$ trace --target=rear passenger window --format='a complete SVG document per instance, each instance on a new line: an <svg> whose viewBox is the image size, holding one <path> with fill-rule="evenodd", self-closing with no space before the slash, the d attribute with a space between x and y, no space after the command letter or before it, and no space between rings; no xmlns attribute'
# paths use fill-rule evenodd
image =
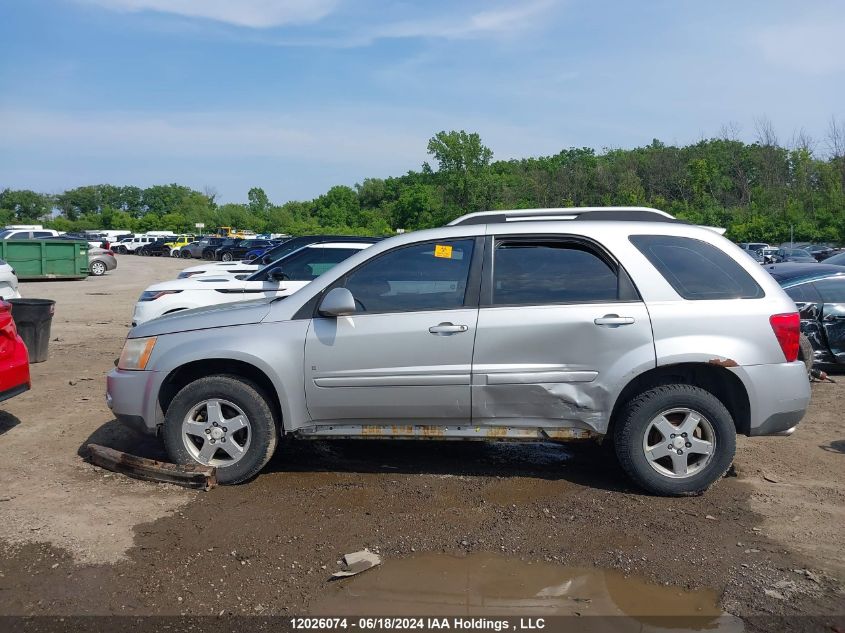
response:
<svg viewBox="0 0 845 633"><path fill-rule="evenodd" d="M493 305L533 305L616 301L618 296L617 273L611 266L586 246L576 243L560 241L519 240L505 241L497 243L494 256L493 273Z"/></svg>
<svg viewBox="0 0 845 633"><path fill-rule="evenodd" d="M691 238L657 235L635 235L628 238L631 242L655 267L682 298L692 300L750 299L764 297L765 293L749 273L728 255L713 245Z"/></svg>

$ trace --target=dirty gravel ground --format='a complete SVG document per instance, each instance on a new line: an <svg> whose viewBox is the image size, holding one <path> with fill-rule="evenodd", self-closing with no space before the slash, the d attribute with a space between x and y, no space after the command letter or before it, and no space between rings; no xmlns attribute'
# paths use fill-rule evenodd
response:
<svg viewBox="0 0 845 633"><path fill-rule="evenodd" d="M23 283L23 295L57 300L49 361L32 366L33 390L0 406L0 615L128 614L133 615L306 614L325 597L328 577L343 554L367 547L380 553L386 561L438 553L458 556L495 553L528 562L614 569L678 588L714 590L724 611L740 616L845 614L845 423L841 415L845 383L814 385L811 411L793 438L739 439L735 473L698 498L666 499L647 496L630 487L601 449L585 445L378 442L284 443L269 467L250 484L203 493L126 479L89 466L78 454L89 440L148 456L161 456L158 442L136 436L115 422L104 402L104 376L121 350L135 298L151 282L172 278L186 263L177 260L121 256L116 272L83 281Z"/></svg>

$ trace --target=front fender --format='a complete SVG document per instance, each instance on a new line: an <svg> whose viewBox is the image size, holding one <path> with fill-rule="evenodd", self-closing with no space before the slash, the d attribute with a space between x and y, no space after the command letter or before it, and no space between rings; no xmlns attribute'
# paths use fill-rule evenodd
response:
<svg viewBox="0 0 845 633"><path fill-rule="evenodd" d="M173 371L190 363L223 360L239 361L250 365L262 372L272 384L280 405L284 430L290 431L310 423L304 400L303 364L305 335L308 321L300 320L222 327L159 335L148 368L155 372L155 383L150 395L157 403L162 386ZM157 405L156 424L163 423L163 413Z"/></svg>

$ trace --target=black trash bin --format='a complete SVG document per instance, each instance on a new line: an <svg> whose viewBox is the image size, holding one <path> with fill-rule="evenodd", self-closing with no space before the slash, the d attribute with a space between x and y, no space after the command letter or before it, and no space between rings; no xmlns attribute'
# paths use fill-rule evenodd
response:
<svg viewBox="0 0 845 633"><path fill-rule="evenodd" d="M19 334L26 345L29 353L29 363L35 363L47 361L52 318L54 313L55 301L44 299L21 299L9 299L12 306L12 316Z"/></svg>

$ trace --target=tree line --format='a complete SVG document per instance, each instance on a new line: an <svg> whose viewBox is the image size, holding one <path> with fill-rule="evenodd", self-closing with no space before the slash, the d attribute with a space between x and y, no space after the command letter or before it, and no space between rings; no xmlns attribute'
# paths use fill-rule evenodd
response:
<svg viewBox="0 0 845 633"><path fill-rule="evenodd" d="M646 146L630 149L569 148L550 156L494 161L493 154L476 133L461 131L439 132L427 142L431 163L399 177L368 178L352 187L338 184L313 200L273 204L261 187L250 188L246 204L217 204L214 190L197 191L177 183L147 187L104 185L81 186L56 195L7 188L0 192L0 224L39 222L62 231L95 229L170 230L178 233L193 232L195 223L204 223L208 229L219 226L296 235L318 232L383 235L441 225L467 212L496 209L623 205L653 206L694 223L727 227L730 239L779 243L788 240L845 243L845 127L833 120L830 125L824 156L817 155L818 144L802 133L786 145L779 143L769 123L758 123L758 140L746 144L728 129L719 136L684 146L667 145L657 140Z"/></svg>

